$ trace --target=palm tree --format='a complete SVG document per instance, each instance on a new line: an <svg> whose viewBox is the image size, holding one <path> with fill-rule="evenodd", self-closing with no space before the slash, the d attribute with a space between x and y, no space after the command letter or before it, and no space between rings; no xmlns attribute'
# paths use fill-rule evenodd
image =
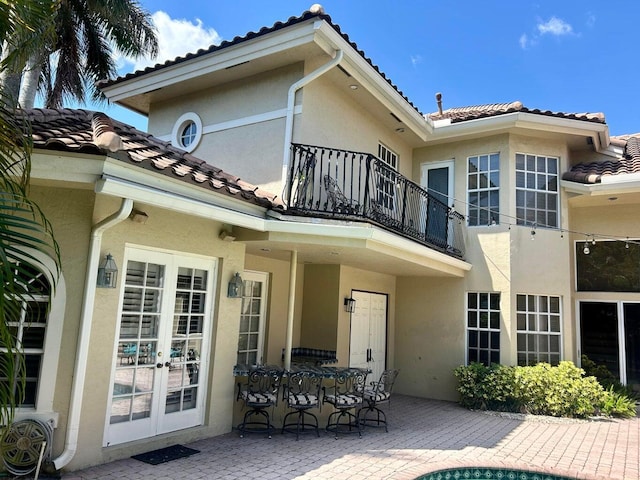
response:
<svg viewBox="0 0 640 480"><path fill-rule="evenodd" d="M49 273L55 280L60 260L58 247L53 237L52 227L36 204L28 198L31 144L27 119L9 107L4 93L0 92L0 422L2 434L12 420L15 406L20 403L25 382L24 359L21 347L9 323L19 318L32 296L27 282L36 272L48 270L34 255L25 254L25 249L42 252L55 259L57 271ZM5 73L31 53L37 45L35 37L43 32L38 25L45 25L55 5L56 1L32 0L11 1L0 0L0 41L5 47L0 73Z"/></svg>
<svg viewBox="0 0 640 480"><path fill-rule="evenodd" d="M68 98L84 103L86 93L90 93L93 100L105 100L100 91L94 85L99 80L115 76L117 72L112 53L114 48L125 55L135 57L147 55L155 57L158 51L157 37L149 13L144 10L136 0L62 0L54 18L55 32L55 41L45 51L41 51L39 57L32 58L29 66L26 71L20 98L20 102L23 107L31 107L35 98L35 86L39 86L46 98L45 103L48 108L60 108Z"/></svg>

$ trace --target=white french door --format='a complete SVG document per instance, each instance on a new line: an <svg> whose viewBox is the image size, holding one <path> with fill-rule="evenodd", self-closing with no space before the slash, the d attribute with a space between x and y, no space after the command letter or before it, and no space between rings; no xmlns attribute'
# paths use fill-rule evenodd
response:
<svg viewBox="0 0 640 480"><path fill-rule="evenodd" d="M351 316L350 349L350 358L349 367L366 368L371 369L370 380L377 380L386 367L386 341L387 319L387 295L358 291L352 291L352 296L355 300L355 309Z"/></svg>
<svg viewBox="0 0 640 480"><path fill-rule="evenodd" d="M125 257L125 273L123 277L119 311L118 336L113 359L112 379L104 442L106 446L130 441L203 424L204 404L209 353L209 343L217 263L215 259L133 248L128 248Z"/></svg>

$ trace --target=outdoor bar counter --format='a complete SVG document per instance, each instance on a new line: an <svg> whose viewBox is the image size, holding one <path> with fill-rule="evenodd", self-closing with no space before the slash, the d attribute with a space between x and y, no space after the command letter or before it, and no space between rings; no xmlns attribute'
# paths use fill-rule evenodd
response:
<svg viewBox="0 0 640 480"><path fill-rule="evenodd" d="M238 383L243 383L243 377L247 377L251 372L257 368L261 368L276 369L282 371L282 382L278 398L278 402L276 406L269 410L273 424L279 434L284 416L290 411L282 397L283 387L286 384L288 375L295 372L308 372L323 377L322 387L333 387L336 376L340 374L347 374L350 372L363 372L368 374L370 370L349 367L329 366L321 366L310 364L292 364L290 369L287 370L280 366L272 365L246 365L240 364L234 366L233 373L235 380L235 392L238 393ZM322 388L321 393L320 407L309 411L317 416L320 430L324 430L328 417L334 410L332 405L322 403ZM242 421L244 413L243 403L241 400L237 400L234 394L234 403L233 424L234 428ZM367 383L372 379L367 378Z"/></svg>

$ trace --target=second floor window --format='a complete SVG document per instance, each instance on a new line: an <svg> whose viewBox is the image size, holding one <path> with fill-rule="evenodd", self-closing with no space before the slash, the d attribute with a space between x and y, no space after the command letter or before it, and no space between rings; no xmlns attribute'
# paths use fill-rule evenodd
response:
<svg viewBox="0 0 640 480"><path fill-rule="evenodd" d="M545 227L559 227L558 210L558 158L518 153L516 157L516 208L517 224L522 225Z"/></svg>
<svg viewBox="0 0 640 480"><path fill-rule="evenodd" d="M493 153L468 157L468 218L469 226L485 226L499 223L499 165L500 161L498 153Z"/></svg>

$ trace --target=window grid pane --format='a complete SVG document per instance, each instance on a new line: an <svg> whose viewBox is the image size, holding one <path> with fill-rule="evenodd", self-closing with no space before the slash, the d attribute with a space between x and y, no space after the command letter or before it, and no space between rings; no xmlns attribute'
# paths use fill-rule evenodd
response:
<svg viewBox="0 0 640 480"><path fill-rule="evenodd" d="M491 363L499 363L500 359L500 293L493 293L468 292L467 297L467 363L480 362L488 365Z"/></svg>
<svg viewBox="0 0 640 480"><path fill-rule="evenodd" d="M468 218L469 226L473 226L490 225L499 223L499 154L495 153L468 157Z"/></svg>
<svg viewBox="0 0 640 480"><path fill-rule="evenodd" d="M558 227L558 158L523 154L519 153L516 156L516 200L517 224L542 227Z"/></svg>
<svg viewBox="0 0 640 480"><path fill-rule="evenodd" d="M518 294L516 299L517 313L517 350L518 366L533 365L543 361L552 365L556 365L560 362L561 330L560 297L555 296L533 295Z"/></svg>

